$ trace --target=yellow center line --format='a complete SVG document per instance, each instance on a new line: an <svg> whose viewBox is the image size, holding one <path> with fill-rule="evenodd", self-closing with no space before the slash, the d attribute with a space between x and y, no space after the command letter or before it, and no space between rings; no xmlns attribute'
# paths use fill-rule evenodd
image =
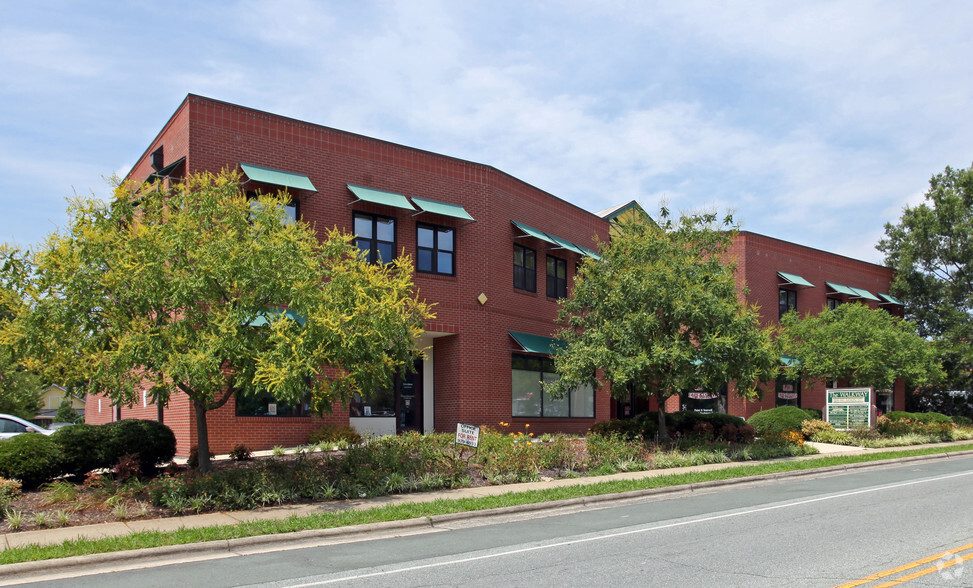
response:
<svg viewBox="0 0 973 588"><path fill-rule="evenodd" d="M956 548L887 570L873 574L857 580L837 586L836 588L851 588L872 582L879 579L899 573L942 558L946 556L953 555L969 549L973 549L973 543L960 547ZM938 567L934 567L927 570L922 571L916 575L901 579L893 583L882 585L885 586L892 585L901 581L907 581L939 569ZM973 554L970 554L960 559L963 561L973 558ZM957 563L954 558L949 564L944 564L944 568Z"/></svg>
<svg viewBox="0 0 973 588"><path fill-rule="evenodd" d="M932 566L909 575L905 576L884 584L878 585L874 588L886 588L898 585L928 574L945 569L969 559L973 558L973 553L961 557L958 556L941 565Z"/></svg>

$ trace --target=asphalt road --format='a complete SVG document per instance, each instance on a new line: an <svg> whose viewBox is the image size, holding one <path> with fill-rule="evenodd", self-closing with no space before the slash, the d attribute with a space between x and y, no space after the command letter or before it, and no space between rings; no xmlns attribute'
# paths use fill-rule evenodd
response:
<svg viewBox="0 0 973 588"><path fill-rule="evenodd" d="M104 573L34 584L48 586L264 586L707 586L835 586L901 567L897 573L878 576L864 587L915 574L908 586L973 586L973 561L963 565L963 557L973 557L973 456L890 465L840 474L736 485L594 509L461 521L420 534L242 555L156 566L150 559L140 563L144 569ZM963 547L956 555L940 557L941 552Z"/></svg>

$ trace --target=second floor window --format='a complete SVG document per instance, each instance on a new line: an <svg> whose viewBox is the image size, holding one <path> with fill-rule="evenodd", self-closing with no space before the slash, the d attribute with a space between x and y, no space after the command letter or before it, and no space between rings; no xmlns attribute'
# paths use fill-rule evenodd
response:
<svg viewBox="0 0 973 588"><path fill-rule="evenodd" d="M536 252L532 249L522 246L518 244L514 244L514 288L525 290L532 292L536 292Z"/></svg>
<svg viewBox="0 0 973 588"><path fill-rule="evenodd" d="M547 297L563 298L567 296L567 286L566 261L556 257L547 255Z"/></svg>
<svg viewBox="0 0 973 588"><path fill-rule="evenodd" d="M282 220L283 224L288 225L294 224L300 218L299 201L293 196L289 203L283 205L282 215ZM255 191L247 191L246 196L249 201L251 209L255 212L261 208L261 204L257 200L259 194Z"/></svg>
<svg viewBox="0 0 973 588"><path fill-rule="evenodd" d="M797 292L793 290L779 289L779 317L783 317L783 315L792 310L797 310Z"/></svg>
<svg viewBox="0 0 973 588"><path fill-rule="evenodd" d="M354 217L354 223L355 245L366 254L366 259L371 263L389 263L394 259L395 251L395 222L394 218L355 212Z"/></svg>
<svg viewBox="0 0 973 588"><path fill-rule="evenodd" d="M454 228L430 225L420 224L417 227L417 249L416 270L422 272L449 275L454 275L455 233Z"/></svg>

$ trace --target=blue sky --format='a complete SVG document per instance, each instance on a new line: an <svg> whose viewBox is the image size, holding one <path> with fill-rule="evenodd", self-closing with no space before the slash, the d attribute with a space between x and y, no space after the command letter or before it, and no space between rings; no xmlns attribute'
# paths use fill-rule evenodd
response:
<svg viewBox="0 0 973 588"><path fill-rule="evenodd" d="M109 197L105 176L125 174L188 92L491 165L593 212L634 198L651 212L664 200L674 210L731 209L744 229L873 262L882 262L875 246L886 222L898 220L904 205L920 202L930 177L947 166L968 167L973 159L973 5L967 2L788 2L749 0L742 2L369 1L51 2L40 0L8 7L0 24L0 63L5 79L0 88L0 240L29 247L66 222L65 199L75 193Z"/></svg>

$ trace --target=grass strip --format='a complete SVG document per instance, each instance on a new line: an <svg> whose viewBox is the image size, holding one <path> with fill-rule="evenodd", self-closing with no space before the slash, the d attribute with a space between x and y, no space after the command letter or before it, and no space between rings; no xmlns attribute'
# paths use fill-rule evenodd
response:
<svg viewBox="0 0 973 588"><path fill-rule="evenodd" d="M440 499L428 502L391 505L362 510L348 510L274 520L247 522L231 525L179 529L171 532L141 532L117 538L68 540L58 545L41 546L32 545L0 551L0 564L47 560L67 557L278 534L315 529L325 529L380 522L405 520L451 513L474 511L576 498L755 476L909 457L973 450L973 444L957 446L927 448L846 456L828 456L804 460L791 460L756 463L703 472L689 472L658 475L639 479L608 481L474 498Z"/></svg>

